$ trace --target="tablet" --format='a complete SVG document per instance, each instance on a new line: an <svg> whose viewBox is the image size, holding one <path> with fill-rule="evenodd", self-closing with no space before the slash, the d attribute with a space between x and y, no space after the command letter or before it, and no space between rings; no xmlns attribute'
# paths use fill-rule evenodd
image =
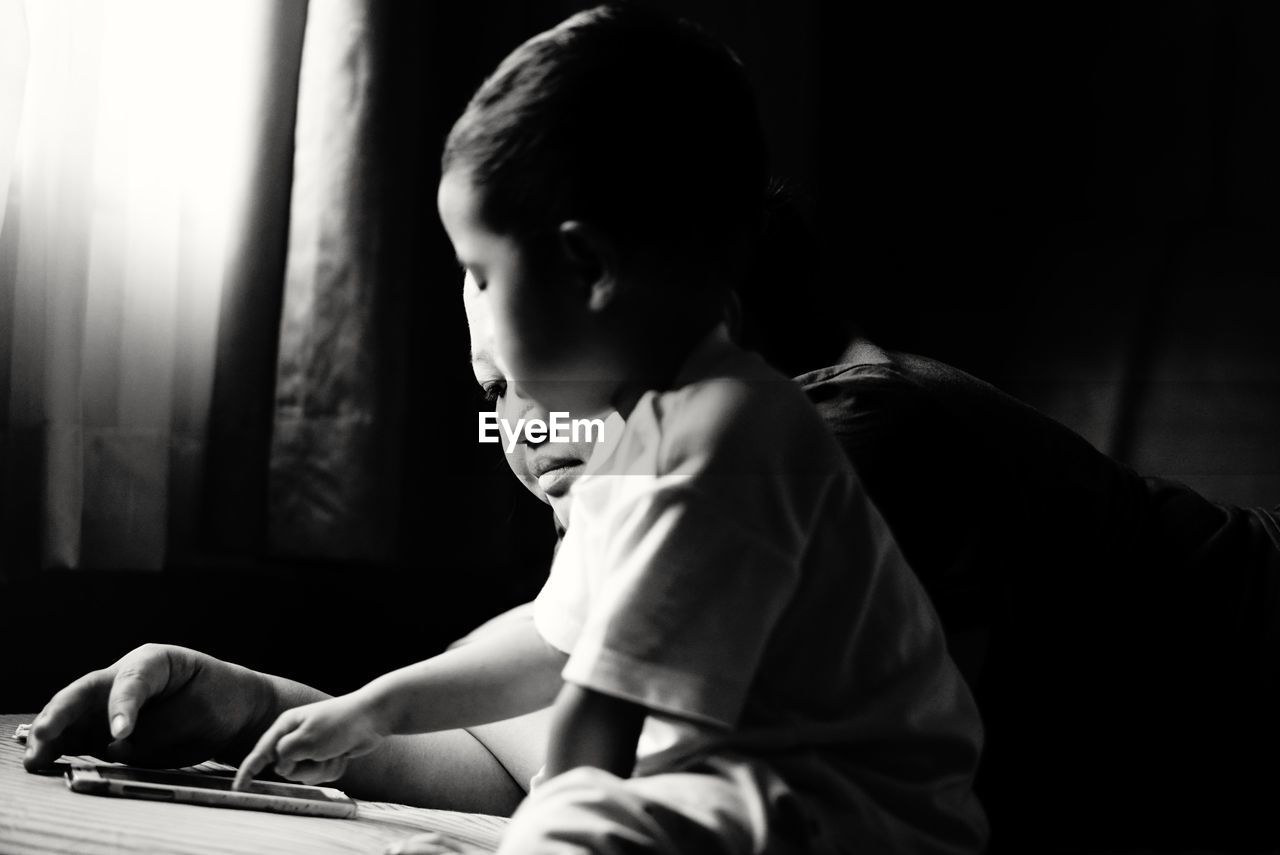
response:
<svg viewBox="0 0 1280 855"><path fill-rule="evenodd" d="M146 769L131 767L75 763L66 774L68 788L76 792L112 796L314 816L349 818L357 814L356 802L339 790L330 787L255 781L245 791L232 790L233 777L188 772Z"/></svg>

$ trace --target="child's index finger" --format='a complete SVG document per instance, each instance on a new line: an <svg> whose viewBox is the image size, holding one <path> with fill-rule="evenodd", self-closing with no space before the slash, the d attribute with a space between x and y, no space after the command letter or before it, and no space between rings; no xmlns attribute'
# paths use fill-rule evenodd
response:
<svg viewBox="0 0 1280 855"><path fill-rule="evenodd" d="M264 749L258 745L245 759L238 769L232 785L232 789L238 791L247 789L256 775L272 760L273 750L269 748Z"/></svg>
<svg viewBox="0 0 1280 855"><path fill-rule="evenodd" d="M240 765L232 785L232 790L243 790L247 788L254 777L276 758L276 747L279 740L289 729L288 723L283 718L278 720L264 732L253 749Z"/></svg>

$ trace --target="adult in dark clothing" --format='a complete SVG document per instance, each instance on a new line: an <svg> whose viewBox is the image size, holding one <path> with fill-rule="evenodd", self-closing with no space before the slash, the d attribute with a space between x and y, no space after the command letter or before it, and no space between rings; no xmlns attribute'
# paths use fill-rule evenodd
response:
<svg viewBox="0 0 1280 855"><path fill-rule="evenodd" d="M1077 434L984 382L940 363L859 343L836 365L800 376L800 380L853 461L867 488L932 597L978 697L987 728L987 753L979 786L993 827L993 843L1012 852L1056 844L1080 846L1279 846L1276 712L1280 622L1280 509L1243 509L1212 503L1184 485L1142 476L1096 450ZM975 639L985 642L981 663L969 655Z"/></svg>

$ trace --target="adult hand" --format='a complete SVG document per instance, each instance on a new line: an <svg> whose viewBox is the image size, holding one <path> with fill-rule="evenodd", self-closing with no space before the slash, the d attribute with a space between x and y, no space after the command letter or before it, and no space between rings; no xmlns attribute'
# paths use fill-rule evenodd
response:
<svg viewBox="0 0 1280 855"><path fill-rule="evenodd" d="M315 784L336 780L344 774L349 760L374 751L391 732L390 725L372 696L358 692L286 710L264 734L240 767L234 783L234 789L243 789L254 776L271 764L280 776L304 783Z"/></svg>
<svg viewBox="0 0 1280 855"><path fill-rule="evenodd" d="M149 643L130 652L109 667L86 674L57 693L36 718L29 735L24 764L29 771L37 771L64 755L90 754L106 760L153 766L185 766L217 757L232 762L240 757L278 710L270 677L187 648Z"/></svg>

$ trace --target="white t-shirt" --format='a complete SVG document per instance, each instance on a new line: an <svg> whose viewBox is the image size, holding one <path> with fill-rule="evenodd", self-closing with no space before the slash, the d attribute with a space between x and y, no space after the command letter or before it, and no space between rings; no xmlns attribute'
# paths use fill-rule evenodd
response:
<svg viewBox="0 0 1280 855"><path fill-rule="evenodd" d="M644 394L624 423L606 422L604 441L573 488L571 522L534 608L536 626L548 643L570 654L562 676L571 683L639 703L650 710L638 751L638 775L673 770L707 752L731 752L825 765L859 794L898 812L927 801L920 811L980 812L969 789L981 744L981 725L970 693L950 660L936 616L844 454L798 386L731 342L720 327L691 356L671 390Z"/></svg>

